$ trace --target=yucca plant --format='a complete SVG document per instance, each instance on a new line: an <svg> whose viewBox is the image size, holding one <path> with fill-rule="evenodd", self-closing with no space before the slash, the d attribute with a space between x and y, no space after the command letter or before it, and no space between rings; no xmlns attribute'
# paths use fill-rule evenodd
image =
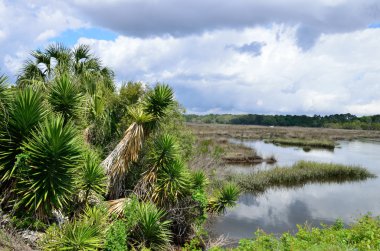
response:
<svg viewBox="0 0 380 251"><path fill-rule="evenodd" d="M132 245L138 248L146 247L152 250L167 250L169 244L171 239L171 232L169 229L170 225L170 221L164 219L165 214L162 210L157 208L154 204L148 203L142 203L138 205L136 212L137 222L130 234L130 241Z"/></svg>
<svg viewBox="0 0 380 251"><path fill-rule="evenodd" d="M6 121L3 121L0 130L0 179L4 181L12 177L12 175L15 171L13 167L16 160L16 156L22 152L21 147L23 143L29 136L38 123L44 119L46 112L43 102L43 98L40 92L30 88L26 88L21 90L17 90L8 107Z"/></svg>
<svg viewBox="0 0 380 251"><path fill-rule="evenodd" d="M128 170L131 163L137 161L143 142L144 138L144 131L143 124L151 120L151 116L144 113L139 107L130 109L129 108L129 112L134 121L135 121L127 130L124 137L115 148L102 163L102 166L105 168L110 179L109 190L109 198L114 199L119 198L122 194L123 190L123 186L125 175Z"/></svg>
<svg viewBox="0 0 380 251"><path fill-rule="evenodd" d="M192 188L196 190L200 190L204 191L209 182L207 177L205 173L201 170L197 170L191 173L191 180Z"/></svg>
<svg viewBox="0 0 380 251"><path fill-rule="evenodd" d="M229 207L233 207L238 199L240 195L240 189L236 184L232 183L226 183L216 192L216 196L214 198L210 199L208 206L208 210L211 212L218 213L222 213Z"/></svg>
<svg viewBox="0 0 380 251"><path fill-rule="evenodd" d="M151 196L152 200L156 203L163 206L172 203L176 203L177 201L190 193L190 176L187 169L182 161L176 160L170 163L165 165L158 170L157 176L157 180L154 185L153 192Z"/></svg>
<svg viewBox="0 0 380 251"><path fill-rule="evenodd" d="M74 191L74 180L76 176L76 171L81 159L81 152L77 142L77 132L71 121L65 123L63 117L59 116L50 116L44 122L39 125L37 130L31 133L30 139L23 144L24 151L28 156L27 164L31 167L25 171L24 178L18 185L18 191L20 199L17 205L36 213L39 218L44 219L51 214L52 209L62 209L70 200L71 195Z"/></svg>
<svg viewBox="0 0 380 251"><path fill-rule="evenodd" d="M60 113L64 118L66 122L69 119L74 119L77 117L80 105L81 95L77 87L67 74L61 74L63 75L56 76L50 88L48 99L49 102L52 107L53 111Z"/></svg>
<svg viewBox="0 0 380 251"><path fill-rule="evenodd" d="M96 153L92 151L88 150L84 155L84 160L83 164L80 169L78 178L79 188L85 193L84 197L84 201L88 202L87 201L89 196L91 192L101 195L106 192L107 182L107 178L105 172L103 168L100 164L100 160Z"/></svg>
<svg viewBox="0 0 380 251"><path fill-rule="evenodd" d="M158 170L165 166L170 164L177 160L179 156L179 149L176 141L174 137L169 134L162 134L164 135L159 135L155 138L148 154L149 169L143 173L143 177L139 181L135 188L135 192L142 198L145 199L150 196L154 185L156 183Z"/></svg>
<svg viewBox="0 0 380 251"><path fill-rule="evenodd" d="M144 103L144 108L145 112L152 115L155 118L145 125L146 129L152 130L157 127L161 118L163 118L166 114L167 110L170 106L174 104L174 96L173 91L168 85L162 84L157 84L154 89L147 94Z"/></svg>
<svg viewBox="0 0 380 251"><path fill-rule="evenodd" d="M104 245L105 234L106 230L106 216L105 211L97 207L88 208L82 216L69 222L65 223L60 227L53 225L48 229L39 244L43 250L62 250L79 251L92 250L94 251L102 249Z"/></svg>
<svg viewBox="0 0 380 251"><path fill-rule="evenodd" d="M7 77L3 75L0 75L0 115L2 115L2 120L6 119L5 114L6 116L7 111L7 107L9 103L9 94L7 84ZM3 122L0 122L0 126L1 124Z"/></svg>

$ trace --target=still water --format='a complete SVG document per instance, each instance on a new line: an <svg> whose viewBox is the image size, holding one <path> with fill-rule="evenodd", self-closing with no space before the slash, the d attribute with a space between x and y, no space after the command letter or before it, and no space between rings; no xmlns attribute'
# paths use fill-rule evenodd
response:
<svg viewBox="0 0 380 251"><path fill-rule="evenodd" d="M247 193L241 196L236 207L227 211L225 215L217 218L213 228L214 234L223 234L233 239L253 237L252 233L259 228L267 232L278 234L287 231L294 233L296 229L296 224L302 224L306 222L314 226L318 226L322 223L332 224L338 217L347 222L351 222L361 215L371 212L375 215L380 215L380 178L359 182L336 184L309 184L301 188L287 189L269 189L265 194L257 196ZM332 151L317 149L306 152L301 148L295 147L284 147L258 141L245 141L241 143L256 149L261 156L266 157L274 155L277 160L276 166L289 166L300 160L305 160L363 166L380 177L380 142L370 141L340 141L338 148ZM258 169L268 169L274 166L264 164L256 166L231 166L227 168L231 171L247 173L254 172Z"/></svg>

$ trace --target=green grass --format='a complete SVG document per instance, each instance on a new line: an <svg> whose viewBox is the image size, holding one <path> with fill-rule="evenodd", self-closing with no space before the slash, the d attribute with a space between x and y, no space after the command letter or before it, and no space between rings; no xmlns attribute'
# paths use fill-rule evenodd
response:
<svg viewBox="0 0 380 251"><path fill-rule="evenodd" d="M274 138L276 139L271 139L265 140L265 142L270 143L278 144L282 145L297 146L309 147L320 148L334 149L335 148L335 144L333 141L325 139L309 139L289 138Z"/></svg>
<svg viewBox="0 0 380 251"><path fill-rule="evenodd" d="M238 184L243 190L255 193L265 192L267 189L275 187L288 187L301 186L310 183L319 182L317 183L330 182L337 182L337 183L349 181L358 181L376 177L377 176L371 173L366 169L358 166L348 166L337 164L300 161L290 167L276 167L272 169L255 173L248 175L240 175L238 174L230 177L238 183Z"/></svg>
<svg viewBox="0 0 380 251"><path fill-rule="evenodd" d="M380 250L380 218L367 215L361 218L347 228L344 227L344 223L340 220L337 220L336 223L330 226L325 225L320 228L314 227L312 228L306 224L303 226L298 226L298 232L294 235L287 233L282 234L281 238L277 238L272 234L268 234L259 230L255 234L255 238L251 239L243 239L239 241L238 247L229 250L242 251L255 250L259 251L274 250L278 251L303 250L332 250L336 251L357 250ZM218 248L213 248L212 251L221 251L226 249Z"/></svg>

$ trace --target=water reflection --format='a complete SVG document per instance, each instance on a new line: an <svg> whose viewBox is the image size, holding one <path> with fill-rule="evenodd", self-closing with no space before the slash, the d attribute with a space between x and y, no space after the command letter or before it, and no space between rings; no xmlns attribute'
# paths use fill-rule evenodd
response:
<svg viewBox="0 0 380 251"><path fill-rule="evenodd" d="M375 215L380 214L380 179L376 178L361 182L337 184L311 184L297 189L270 189L263 195L257 197L251 194L243 194L236 207L229 211L222 217L218 218L214 226L214 233L228 235L232 238L242 238L251 237L253 232L260 228L267 232L280 233L287 231L296 232L296 224L302 224L307 222L318 227L321 222L331 224L335 219L340 218L347 222L352 222L354 218L371 211ZM360 165L367 168L372 172L380 176L380 144L376 142L344 141L339 142L339 147L333 152L318 149L305 152L300 148L294 147L283 147L265 143L261 141L245 141L244 144L254 147L261 154L265 157L274 155L278 161L277 165L291 165L300 160L306 160L356 165ZM234 166L239 170L252 171L258 168L263 169L271 168L270 165L263 164L253 167Z"/></svg>

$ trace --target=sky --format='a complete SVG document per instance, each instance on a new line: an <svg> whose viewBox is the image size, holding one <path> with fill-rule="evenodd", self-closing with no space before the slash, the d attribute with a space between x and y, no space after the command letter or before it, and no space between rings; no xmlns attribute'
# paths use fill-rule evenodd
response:
<svg viewBox="0 0 380 251"><path fill-rule="evenodd" d="M102 59L103 64L113 68L119 85L122 81L140 81L152 85L158 82L166 83L174 88L176 97L189 113L203 114L212 113L303 114L309 115L318 114L350 113L358 115L380 114L380 0L235 0L231 1L209 0L194 0L190 1L164 0L0 0L0 74L7 74L11 81L15 79L22 65L32 50L46 47L49 43L59 42L71 47L81 44L89 44L94 54Z"/></svg>

